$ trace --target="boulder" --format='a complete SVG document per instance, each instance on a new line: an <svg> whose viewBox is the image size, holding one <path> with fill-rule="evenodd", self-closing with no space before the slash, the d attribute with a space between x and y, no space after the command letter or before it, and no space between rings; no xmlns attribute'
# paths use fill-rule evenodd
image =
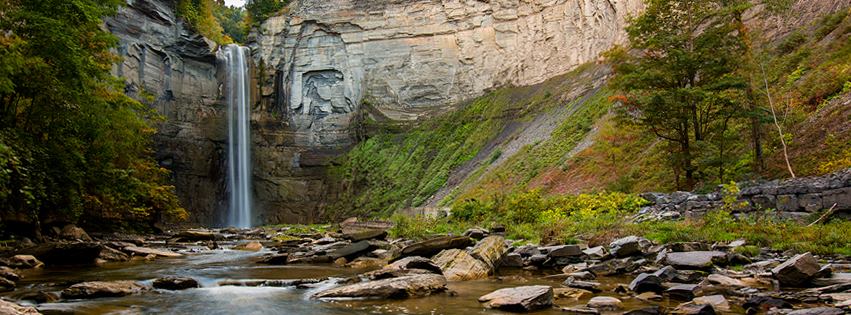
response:
<svg viewBox="0 0 851 315"><path fill-rule="evenodd" d="M664 281L670 281L674 279L679 275L678 271L674 268L670 266L664 266L652 274L658 277Z"/></svg>
<svg viewBox="0 0 851 315"><path fill-rule="evenodd" d="M14 281L4 278L0 278L0 292L12 291L16 289L16 284Z"/></svg>
<svg viewBox="0 0 851 315"><path fill-rule="evenodd" d="M642 254L643 249L648 247L652 244L650 241L644 238L636 236L629 236L614 241L610 243L609 247L611 253L617 257L626 257L635 255Z"/></svg>
<svg viewBox="0 0 851 315"><path fill-rule="evenodd" d="M488 265L474 257L465 251L457 249L449 249L441 252L433 257L433 262L440 267L447 280L452 281L458 281L482 279L486 278L492 270Z"/></svg>
<svg viewBox="0 0 851 315"><path fill-rule="evenodd" d="M187 277L161 277L163 278L158 278L153 281L153 287L157 289L174 290L183 290L192 288L196 288L200 287L199 283L195 279Z"/></svg>
<svg viewBox="0 0 851 315"><path fill-rule="evenodd" d="M439 266L429 259L423 257L417 256L411 256L399 260L385 267L384 269L391 270L404 270L417 269L426 270L436 274L442 274L443 272Z"/></svg>
<svg viewBox="0 0 851 315"><path fill-rule="evenodd" d="M546 254L548 258L553 259L553 258L574 257L581 256L583 253L581 247L577 245L559 245L557 246L549 246L540 248L541 252Z"/></svg>
<svg viewBox="0 0 851 315"><path fill-rule="evenodd" d="M553 303L553 288L549 286L536 285L538 286L528 286L499 289L483 296L479 297L478 302L485 303L485 307L514 312L528 312L551 307Z"/></svg>
<svg viewBox="0 0 851 315"><path fill-rule="evenodd" d="M722 275L718 274L711 274L705 279L712 284L735 289L745 287L747 286L742 281Z"/></svg>
<svg viewBox="0 0 851 315"><path fill-rule="evenodd" d="M401 252L402 256L417 256L430 257L444 250L453 249L465 248L473 245L474 241L470 238L465 236L444 236L430 239L412 244L403 248Z"/></svg>
<svg viewBox="0 0 851 315"><path fill-rule="evenodd" d="M365 282L338 287L316 293L313 298L369 298L402 299L412 297L426 296L446 290L446 278L440 275L430 274L415 275Z"/></svg>
<svg viewBox="0 0 851 315"><path fill-rule="evenodd" d="M678 269L706 269L711 268L715 263L722 264L726 261L726 253L718 251L693 251L691 252L675 252L667 253L665 259L666 263Z"/></svg>
<svg viewBox="0 0 851 315"><path fill-rule="evenodd" d="M263 249L263 245L259 242L255 241L250 241L252 242L243 243L233 247L234 250L251 251L259 251Z"/></svg>
<svg viewBox="0 0 851 315"><path fill-rule="evenodd" d="M582 251L582 253L589 257L587 258L594 259L602 259L607 258L609 254L603 246L596 246L598 247L589 248Z"/></svg>
<svg viewBox="0 0 851 315"><path fill-rule="evenodd" d="M470 254L475 258L483 262L492 270L497 268L507 249L504 238L501 236L488 236L480 241L471 249Z"/></svg>
<svg viewBox="0 0 851 315"><path fill-rule="evenodd" d="M805 283L811 280L820 270L820 266L817 260L808 252L806 253L795 256L774 268L771 271L775 278L784 286L797 286Z"/></svg>
<svg viewBox="0 0 851 315"><path fill-rule="evenodd" d="M660 293L666 289L662 286L662 279L655 275L646 273L643 273L639 275L630 283L628 288L635 293L639 294L646 292L651 292Z"/></svg>
<svg viewBox="0 0 851 315"><path fill-rule="evenodd" d="M357 269L367 269L380 268L384 267L387 263L385 260L377 258L371 257L358 257L352 261L345 264L345 266L350 268ZM343 257L340 258L343 259Z"/></svg>
<svg viewBox="0 0 851 315"><path fill-rule="evenodd" d="M51 303L59 301L59 295L55 293L51 292L41 291L32 292L26 293L20 296L20 300L28 300L33 301L40 304L45 303ZM0 312L1 315L5 313Z"/></svg>
<svg viewBox="0 0 851 315"><path fill-rule="evenodd" d="M600 288L601 284L597 282L585 281L579 281L572 277L568 277L562 284L563 285L570 288L586 290L595 293L603 292Z"/></svg>
<svg viewBox="0 0 851 315"><path fill-rule="evenodd" d="M743 308L749 313L747 314L766 312L773 308L784 309L793 308L792 304L782 299L764 295L755 295L748 298L746 302L743 304Z"/></svg>
<svg viewBox="0 0 851 315"><path fill-rule="evenodd" d="M97 258L104 261L117 262L129 261L130 259L129 255L128 255L123 252L107 246L104 246Z"/></svg>
<svg viewBox="0 0 851 315"><path fill-rule="evenodd" d="M503 258L500 263L500 267L513 268L522 268L524 265L524 261L522 257L519 253L507 253Z"/></svg>
<svg viewBox="0 0 851 315"><path fill-rule="evenodd" d="M592 265L586 269L591 272L598 276L602 276L617 275L627 273L629 273L638 269L639 265L633 261L628 258L621 259L610 259L606 261Z"/></svg>
<svg viewBox="0 0 851 315"><path fill-rule="evenodd" d="M376 229L366 229L362 230L344 231L343 235L347 239L356 242L373 239L385 239L388 234L386 230Z"/></svg>
<svg viewBox="0 0 851 315"><path fill-rule="evenodd" d="M139 293L148 288L134 281L123 280L121 281L94 281L78 283L62 291L61 296L66 299L87 299L105 297L119 297Z"/></svg>
<svg viewBox="0 0 851 315"><path fill-rule="evenodd" d="M20 254L29 254L49 265L77 265L94 264L99 256L103 248L100 244L88 242L78 242L74 243L49 243L26 249Z"/></svg>
<svg viewBox="0 0 851 315"><path fill-rule="evenodd" d="M672 299L685 300L692 300L696 296L699 286L695 284L678 284L673 286L672 286L665 291Z"/></svg>
<svg viewBox="0 0 851 315"><path fill-rule="evenodd" d="M614 297L604 296L597 296L592 298L587 302L586 307L593 308L602 311L616 311L621 309L623 305L621 300Z"/></svg>
<svg viewBox="0 0 851 315"><path fill-rule="evenodd" d="M257 262L261 264L280 265L286 265L288 261L289 255L288 253L283 253L281 254L275 254L267 256L265 256L261 259Z"/></svg>
<svg viewBox="0 0 851 315"><path fill-rule="evenodd" d="M83 229L72 224L68 224L63 227L59 234L60 238L71 240L88 241L92 241L92 239Z"/></svg>
<svg viewBox="0 0 851 315"><path fill-rule="evenodd" d="M138 256L144 256L153 255L163 257L180 257L183 255L169 250L157 249L142 247L132 246L128 246L123 248L124 251L132 254Z"/></svg>
<svg viewBox="0 0 851 315"><path fill-rule="evenodd" d="M592 308L582 307L565 307L561 308L561 314L576 315L597 315L601 313L597 310Z"/></svg>
<svg viewBox="0 0 851 315"><path fill-rule="evenodd" d="M0 314L5 315L36 315L41 313L32 307L18 305L18 304L0 299Z"/></svg>
<svg viewBox="0 0 851 315"><path fill-rule="evenodd" d="M463 235L469 237L473 239L480 240L484 238L489 234L487 230L479 228L471 228L464 232Z"/></svg>
<svg viewBox="0 0 851 315"><path fill-rule="evenodd" d="M371 245L368 241L359 241L361 242L352 243L341 248L335 250L328 255L333 259L337 259L343 257L348 259L352 259L366 252L370 249Z"/></svg>

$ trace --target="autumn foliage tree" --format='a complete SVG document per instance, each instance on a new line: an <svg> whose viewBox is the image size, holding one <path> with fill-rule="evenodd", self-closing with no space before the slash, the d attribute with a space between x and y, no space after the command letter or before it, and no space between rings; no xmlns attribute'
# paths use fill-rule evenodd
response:
<svg viewBox="0 0 851 315"><path fill-rule="evenodd" d="M670 144L670 155L680 189L693 189L701 175L698 161L703 149L718 141L727 141L724 135L730 121L743 113L740 100L747 82L737 72L746 48L737 29L737 19L744 7L737 1L697 0L649 0L644 13L631 21L627 29L631 50L617 49L609 53L616 75L612 85L624 93L624 116Z"/></svg>

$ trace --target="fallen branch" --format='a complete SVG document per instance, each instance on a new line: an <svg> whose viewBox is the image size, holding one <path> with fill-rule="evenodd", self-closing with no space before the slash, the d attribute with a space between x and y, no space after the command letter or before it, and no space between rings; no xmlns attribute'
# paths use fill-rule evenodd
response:
<svg viewBox="0 0 851 315"><path fill-rule="evenodd" d="M832 207L825 213L815 221L808 225L808 227L821 223L825 220L831 215L833 214L837 205L835 202Z"/></svg>
<svg viewBox="0 0 851 315"><path fill-rule="evenodd" d="M782 129L778 121L768 84L763 64L761 62L760 66L763 77L763 80L765 85L766 93L769 103L773 120L779 134L779 138L781 142L783 149L784 158L786 163L787 168L792 178L797 178L793 170L789 159L787 147Z"/></svg>

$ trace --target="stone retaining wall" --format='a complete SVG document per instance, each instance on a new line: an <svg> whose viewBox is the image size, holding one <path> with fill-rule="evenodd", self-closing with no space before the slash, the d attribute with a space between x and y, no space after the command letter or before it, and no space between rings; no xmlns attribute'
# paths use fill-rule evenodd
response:
<svg viewBox="0 0 851 315"><path fill-rule="evenodd" d="M815 213L835 206L836 216L851 217L851 168L820 177L810 177L762 182L742 183L738 199L746 206L736 207L735 213L743 213L771 209L776 210L779 216L791 218L805 218ZM638 220L659 219L672 219L700 215L711 209L716 209L724 205L721 190L707 194L697 194L689 192L676 192L668 194L658 193L646 193L641 196L653 204L642 209L639 215Z"/></svg>

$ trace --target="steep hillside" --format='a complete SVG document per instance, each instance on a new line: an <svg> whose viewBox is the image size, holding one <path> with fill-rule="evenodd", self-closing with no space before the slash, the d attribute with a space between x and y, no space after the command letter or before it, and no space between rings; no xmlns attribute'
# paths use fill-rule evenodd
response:
<svg viewBox="0 0 851 315"><path fill-rule="evenodd" d="M618 93L607 86L608 68L603 65L586 65L568 75L557 77L534 86L502 88L469 103L461 109L424 122L415 128L402 132L380 129L339 161L332 174L341 189L338 203L329 209L329 214L388 214L400 208L427 206L450 206L457 201L495 199L530 190L538 190L547 194L577 193L604 190L632 192L675 190L677 185L665 153L668 147L653 135L623 121L611 110L618 99ZM792 166L799 176L823 174L851 167L851 136L849 132L851 88L851 55L851 21L848 17L849 3L833 1L800 1L785 7L754 6L747 15L756 58L765 69L751 75L760 84L765 76L780 127L787 143ZM782 149L764 86L755 82L758 105L764 109L759 116L765 167L758 170L747 141L747 124L735 124L727 133L742 140L728 147L724 176L706 175L698 188L711 189L720 183L758 178L788 178ZM810 18L803 19L791 12L801 12Z"/></svg>

